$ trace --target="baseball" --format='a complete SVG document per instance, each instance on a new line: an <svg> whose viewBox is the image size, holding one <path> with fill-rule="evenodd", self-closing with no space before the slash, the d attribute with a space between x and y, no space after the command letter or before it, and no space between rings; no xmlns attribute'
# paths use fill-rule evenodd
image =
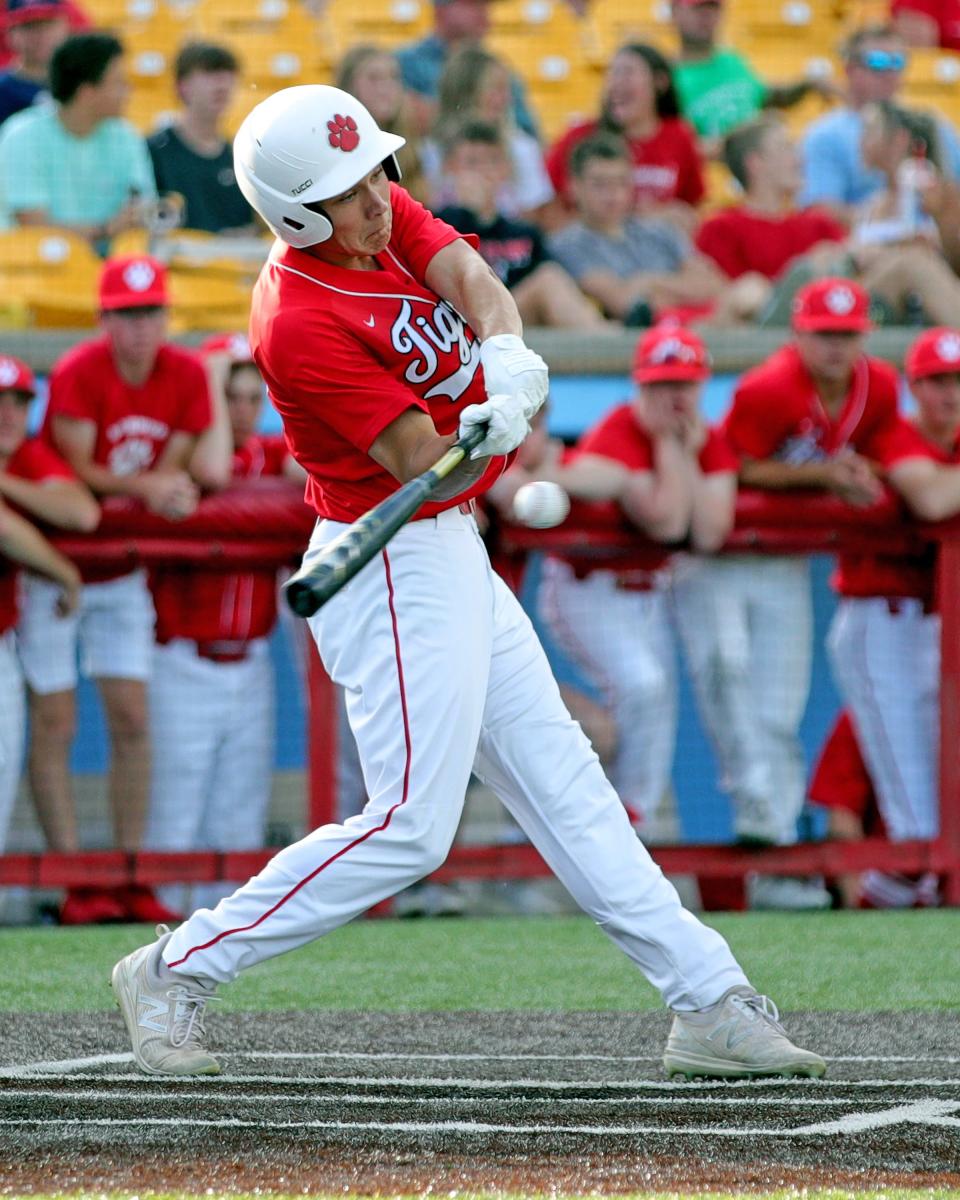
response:
<svg viewBox="0 0 960 1200"><path fill-rule="evenodd" d="M556 483L545 481L535 481L520 487L515 495L513 502L513 513L516 520L529 527L540 529L552 528L561 524L570 511L570 501L566 492Z"/></svg>

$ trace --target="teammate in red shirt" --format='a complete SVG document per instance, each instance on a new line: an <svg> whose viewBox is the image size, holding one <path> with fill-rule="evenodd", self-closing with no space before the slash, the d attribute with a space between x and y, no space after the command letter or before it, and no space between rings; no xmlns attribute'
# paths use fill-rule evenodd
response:
<svg viewBox="0 0 960 1200"><path fill-rule="evenodd" d="M267 641L277 617L277 574L275 568L229 572L188 563L156 569L150 581L157 615L156 644L149 686L151 741L154 748L150 806L144 845L154 850L251 849L262 847L270 796L274 741L274 675ZM202 438L219 441L223 426L233 482L284 476L302 485L304 473L291 457L282 437L257 433L265 389L245 335L228 335L209 339L201 349L209 370L215 424ZM183 889L167 889L163 900L184 911L213 905L234 886L219 883L194 886L187 905Z"/></svg>
<svg viewBox="0 0 960 1200"><path fill-rule="evenodd" d="M702 715L718 750L723 784L733 800L735 835L743 842L794 843L806 789L806 771L798 731L808 697L812 649L812 616L808 561L801 557L729 555L700 562L677 590L678 615ZM847 280L829 278L806 286L796 297L793 316L794 341L742 377L723 427L741 461L740 486L770 489L829 489L853 504L870 504L882 491L868 460L878 456L885 435L897 419L897 376L891 368L864 355L863 342L869 323L867 293ZM753 907L828 907L830 895L818 884L760 875L749 887Z"/></svg>
<svg viewBox="0 0 960 1200"><path fill-rule="evenodd" d="M190 514L198 503L198 485L212 482L200 468L191 479L189 464L199 435L210 423L210 407L204 367L191 353L166 343L167 288L163 266L147 256L133 256L107 261L98 287L103 337L77 345L55 364L43 434L95 494L108 500L134 499L174 521ZM41 581L28 580L20 632L21 656L30 691L31 721L30 775L34 798L53 850L70 853L79 849L67 762L75 728L76 653L79 642L84 671L97 681L109 725L113 752L109 789L117 845L130 851L139 848L147 807L150 765L146 688L152 654L154 614L144 570L86 568L79 612L67 620L56 617L53 591ZM145 889L137 887L100 897L87 919L161 919L169 915Z"/></svg>
<svg viewBox="0 0 960 1200"><path fill-rule="evenodd" d="M650 542L676 543L689 536L694 549L709 551L722 545L733 526L737 462L721 435L703 422L699 409L703 385L710 373L706 348L695 334L680 328L663 327L652 330L638 342L633 371L635 392L631 401L612 410L580 440L571 470L608 472L617 463L619 478L608 503L576 503L566 524L582 529L584 545L599 531L617 531L629 536L639 529L646 537L614 560L552 554L545 560L539 612L556 640L590 678L613 710L618 733L617 751L609 775L640 836L649 842L675 841L675 813L662 811L669 789L676 735L677 704L674 643L669 610L671 551Z"/></svg>
<svg viewBox="0 0 960 1200"><path fill-rule="evenodd" d="M77 607L81 579L75 566L58 552L21 513L65 529L94 529L99 519L99 510L93 498L62 459L40 441L27 437L28 410L36 392L33 373L25 363L9 356L0 356L0 853L3 847L20 777L25 729L25 712L23 680L13 637L18 619L17 589L19 564L43 575L57 591L58 610L67 615Z"/></svg>
<svg viewBox="0 0 960 1200"><path fill-rule="evenodd" d="M832 665L843 697L849 708L887 833L892 841L935 838L939 830L938 758L939 736L940 622L935 610L934 581L935 554L931 551L908 555L859 556L842 560L835 582L841 597L828 640ZM908 352L904 369L918 407L914 421L902 421L890 435L879 456L891 485L903 498L912 514L933 522L960 513L960 331L938 327L919 336Z"/></svg>
<svg viewBox="0 0 960 1200"><path fill-rule="evenodd" d="M248 115L235 141L235 168L243 193L280 238L255 288L251 328L254 356L283 415L288 445L310 475L308 494L321 516L305 560L346 532L362 509L434 463L459 436L482 430L483 440L435 498L309 624L333 682L345 688L370 802L344 825L326 825L285 850L237 892L116 964L112 981L140 1067L170 1074L215 1073L220 1067L203 1045L203 1011L215 984L233 979L245 967L307 943L431 872L442 862L454 838L471 769L492 786L576 897L678 1009L664 1062L669 1072L821 1075L823 1059L794 1047L771 1019L769 1002L756 996L722 938L683 911L676 893L644 851L586 739L566 712L540 646L516 598L490 568L468 501L503 470L547 395L547 367L523 342L515 302L472 247L403 192L394 155L404 140L381 131L357 99L335 88L308 85L275 93ZM723 1049L706 1039L720 1027L731 1030Z"/></svg>

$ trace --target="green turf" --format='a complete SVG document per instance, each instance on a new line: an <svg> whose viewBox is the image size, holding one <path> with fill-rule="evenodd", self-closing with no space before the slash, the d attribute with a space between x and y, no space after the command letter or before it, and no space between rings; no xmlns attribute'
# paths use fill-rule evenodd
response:
<svg viewBox="0 0 960 1200"><path fill-rule="evenodd" d="M527 917L421 921L360 920L309 946L254 968L222 993L227 1010L305 1009L430 1010L482 1009L633 1010L658 1007L659 998L626 958L584 917L531 918ZM727 937L755 986L772 995L783 1009L846 1010L960 1009L960 956L943 950L960 942L960 910L902 913L748 914L711 916L708 922ZM8 965L0 1005L1 1011L67 1011L108 1009L113 1003L106 981L114 961L153 936L148 926L0 929L0 961Z"/></svg>

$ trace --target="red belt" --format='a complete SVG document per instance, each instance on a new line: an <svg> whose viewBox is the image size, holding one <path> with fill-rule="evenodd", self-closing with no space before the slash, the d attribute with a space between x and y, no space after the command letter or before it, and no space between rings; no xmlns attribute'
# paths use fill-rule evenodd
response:
<svg viewBox="0 0 960 1200"><path fill-rule="evenodd" d="M189 639L182 639L192 645L198 657L217 663L235 663L244 661L249 657L250 649L250 642L235 640L221 640L206 642L200 642ZM174 639L168 638L158 638L156 642L160 645L166 645Z"/></svg>
<svg viewBox="0 0 960 1200"><path fill-rule="evenodd" d="M920 600L920 598L898 597L883 597L890 615L899 615L904 612L908 611L910 605L914 603L921 603L923 614L928 615L936 611L932 603L926 600Z"/></svg>

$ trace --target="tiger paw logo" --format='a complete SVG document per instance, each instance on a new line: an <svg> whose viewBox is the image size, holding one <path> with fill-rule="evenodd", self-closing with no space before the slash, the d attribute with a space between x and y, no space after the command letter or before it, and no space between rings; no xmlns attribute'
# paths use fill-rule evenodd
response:
<svg viewBox="0 0 960 1200"><path fill-rule="evenodd" d="M329 145L345 152L351 152L359 145L360 137L355 119L351 116L344 116L340 114L335 114L333 119L327 122Z"/></svg>

